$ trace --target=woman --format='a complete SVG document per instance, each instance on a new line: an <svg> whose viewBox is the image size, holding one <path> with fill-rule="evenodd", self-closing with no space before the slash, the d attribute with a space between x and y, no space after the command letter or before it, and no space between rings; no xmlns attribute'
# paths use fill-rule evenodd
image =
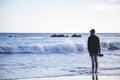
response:
<svg viewBox="0 0 120 80"><path fill-rule="evenodd" d="M90 35L88 39L88 51L91 58L92 66L92 73L97 73L98 66L98 62L97 57L98 59L98 54L102 53L101 52L100 47L100 42L98 36L95 35L95 29L91 29L90 31Z"/></svg>

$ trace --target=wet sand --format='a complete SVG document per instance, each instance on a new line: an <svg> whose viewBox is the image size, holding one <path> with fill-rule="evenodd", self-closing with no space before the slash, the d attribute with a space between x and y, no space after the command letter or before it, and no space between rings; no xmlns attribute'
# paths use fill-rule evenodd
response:
<svg viewBox="0 0 120 80"><path fill-rule="evenodd" d="M120 80L120 76L100 76L96 75L93 75L89 76L66 76L56 77L42 78L33 78L21 79L17 79L20 80Z"/></svg>

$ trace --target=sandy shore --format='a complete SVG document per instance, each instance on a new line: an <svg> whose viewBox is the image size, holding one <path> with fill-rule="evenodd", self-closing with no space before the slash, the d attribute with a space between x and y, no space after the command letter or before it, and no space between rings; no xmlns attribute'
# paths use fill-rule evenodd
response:
<svg viewBox="0 0 120 80"><path fill-rule="evenodd" d="M20 80L120 80L120 76L101 76L93 75L91 76L68 76L56 77L42 78L36 78L22 79L17 79Z"/></svg>

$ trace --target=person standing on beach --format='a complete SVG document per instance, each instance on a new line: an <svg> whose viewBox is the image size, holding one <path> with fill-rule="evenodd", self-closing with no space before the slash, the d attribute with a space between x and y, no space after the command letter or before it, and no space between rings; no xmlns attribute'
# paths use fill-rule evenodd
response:
<svg viewBox="0 0 120 80"><path fill-rule="evenodd" d="M95 35L95 29L91 29L90 32L90 37L89 35L87 46L88 44L88 51L91 58L92 66L92 73L97 73L98 66L98 62L97 57L98 59L98 54L101 54L100 44L99 37Z"/></svg>

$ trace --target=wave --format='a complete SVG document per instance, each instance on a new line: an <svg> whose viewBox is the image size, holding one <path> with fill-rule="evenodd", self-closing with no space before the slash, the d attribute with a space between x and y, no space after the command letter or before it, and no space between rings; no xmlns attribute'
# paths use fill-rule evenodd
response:
<svg viewBox="0 0 120 80"><path fill-rule="evenodd" d="M111 51L112 50L120 50L120 42L103 42L105 43L101 43L101 45L102 49L106 49Z"/></svg>
<svg viewBox="0 0 120 80"><path fill-rule="evenodd" d="M79 52L84 50L83 47L84 46L80 43L55 43L51 44L43 44L39 45L41 44L37 45L32 45L26 46L28 45L22 46L0 46L0 53L64 53L75 52Z"/></svg>
<svg viewBox="0 0 120 80"><path fill-rule="evenodd" d="M31 45L33 44L29 45L22 45L24 46L18 45L13 45L15 46L11 45L5 46L0 46L0 53L76 53L83 52L87 50L87 44L83 42L65 42L63 43L55 43L47 44L43 44ZM106 42L102 42L104 43L101 43L101 49L104 50L120 50L120 43L118 42L108 42L110 43Z"/></svg>

